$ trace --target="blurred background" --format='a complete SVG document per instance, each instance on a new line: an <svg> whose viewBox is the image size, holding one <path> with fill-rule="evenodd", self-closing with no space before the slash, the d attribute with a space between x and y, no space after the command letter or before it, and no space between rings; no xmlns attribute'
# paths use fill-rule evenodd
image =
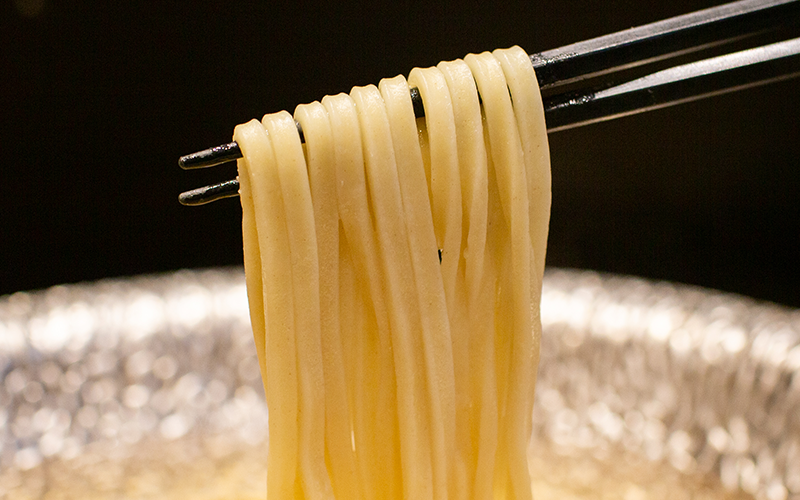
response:
<svg viewBox="0 0 800 500"><path fill-rule="evenodd" d="M516 45L537 52L722 3L714 0L637 1L625 0L538 2L358 2L180 1L101 2L93 0L1 0L0 11L0 294L57 284L178 269L241 264L240 204L233 198L193 209L178 205L178 192L235 177L233 164L206 171L182 172L177 165L178 156L230 141L235 124L393 76L475 52ZM550 135L553 177L553 203L548 264L628 274L711 287L800 307L800 91L798 79Z"/></svg>

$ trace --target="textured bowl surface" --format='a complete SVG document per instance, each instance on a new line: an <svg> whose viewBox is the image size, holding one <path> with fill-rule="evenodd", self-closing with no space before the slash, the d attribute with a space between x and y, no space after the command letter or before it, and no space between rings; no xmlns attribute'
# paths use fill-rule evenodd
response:
<svg viewBox="0 0 800 500"><path fill-rule="evenodd" d="M242 269L192 271L66 286L0 297L0 498L168 498L264 498L268 416L252 341ZM536 498L729 498L800 499L800 311L698 288L579 271L550 269L545 278L542 308L544 332L535 406L531 464Z"/></svg>

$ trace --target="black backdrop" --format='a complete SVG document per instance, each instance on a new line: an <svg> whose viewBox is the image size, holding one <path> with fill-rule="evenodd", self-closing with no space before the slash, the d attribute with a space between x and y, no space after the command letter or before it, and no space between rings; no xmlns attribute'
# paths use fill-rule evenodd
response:
<svg viewBox="0 0 800 500"><path fill-rule="evenodd" d="M0 294L64 283L193 267L241 264L240 209L236 198L193 209L177 204L178 192L235 176L234 166L193 173L178 170L177 156L229 141L235 124L360 85L469 53L518 44L530 51L540 51L713 5L715 0L507 2L476 0L464 4L402 1L380 4L347 2L191 1L1 0L0 15ZM715 287L799 307L800 179L800 79L550 135L554 196L548 264L596 269Z"/></svg>

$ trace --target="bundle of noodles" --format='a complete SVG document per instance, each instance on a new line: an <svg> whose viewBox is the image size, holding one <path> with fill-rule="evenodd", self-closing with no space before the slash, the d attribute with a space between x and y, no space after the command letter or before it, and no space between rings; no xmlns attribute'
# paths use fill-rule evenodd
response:
<svg viewBox="0 0 800 500"><path fill-rule="evenodd" d="M245 156L239 161L246 275L253 329L269 409L268 498L341 499L531 499L527 455L540 335L539 305L550 207L549 155L541 99L531 63L522 48L514 48L475 55L383 81L297 108L293 117L284 111L238 126L234 134ZM409 88L420 89L426 118L415 120ZM305 146L298 136L295 120L303 127Z"/></svg>

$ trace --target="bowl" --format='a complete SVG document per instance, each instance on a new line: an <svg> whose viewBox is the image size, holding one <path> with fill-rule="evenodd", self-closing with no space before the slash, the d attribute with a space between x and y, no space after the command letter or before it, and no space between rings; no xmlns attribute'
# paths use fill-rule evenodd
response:
<svg viewBox="0 0 800 500"><path fill-rule="evenodd" d="M219 268L61 286L0 296L0 498L266 498L267 413L250 327L242 268ZM543 340L529 457L536 500L580 498L729 498L800 499L800 311L711 290L588 271L550 268L545 275L542 303Z"/></svg>

